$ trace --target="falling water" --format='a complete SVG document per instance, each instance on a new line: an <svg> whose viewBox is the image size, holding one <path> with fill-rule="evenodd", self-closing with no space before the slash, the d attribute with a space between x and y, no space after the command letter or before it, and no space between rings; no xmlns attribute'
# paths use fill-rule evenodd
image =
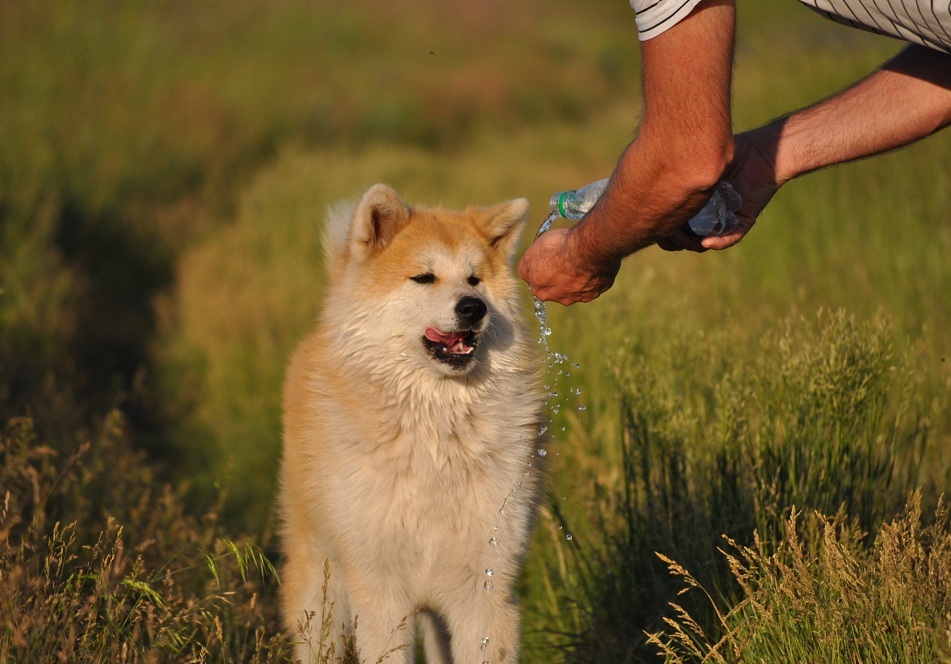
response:
<svg viewBox="0 0 951 664"><path fill-rule="evenodd" d="M560 413L560 404L555 400L558 396L557 388L560 376L567 378L571 375L567 370L555 369L555 365L567 364L568 359L566 355L552 351L548 341L551 332L547 318L547 311L545 303L533 295L534 311L540 327L539 343L544 346L546 353L547 372L550 377L556 371L552 384L545 386L546 404L554 414ZM487 593L495 587L492 578L495 571L491 568L485 568L486 579L482 587ZM557 214L550 214L536 232L535 239L548 230L556 218ZM519 482L503 501L498 513L504 517L508 500L523 483ZM542 439L549 429L549 425L541 425L537 434L538 440ZM499 546L498 538L493 535L488 541L490 548ZM539 457L545 457L548 451L542 447L538 447L534 450ZM484 636L481 640L481 650L485 650L489 642L489 636ZM532 461L528 461L527 478L532 470ZM571 534L566 534L566 541L570 542L574 539ZM580 388L570 391L576 396L580 395ZM487 659L481 664L491 664ZM585 407L579 406L579 410L583 411ZM581 366L575 363L574 367L578 368ZM500 530L497 524L495 531ZM550 419L549 424L554 422Z"/></svg>
<svg viewBox="0 0 951 664"><path fill-rule="evenodd" d="M532 295L534 306L534 312L540 326L540 336L539 343L542 343L545 349L549 367L551 367L553 355L547 338L551 335L551 330L548 324L547 315L547 311L545 303L534 295ZM535 238L536 239L549 230L557 215L552 212L541 225L536 233Z"/></svg>
<svg viewBox="0 0 951 664"><path fill-rule="evenodd" d="M559 381L570 377L569 367L580 368L579 364L569 365L569 358L564 354L552 351L549 341L552 331L548 322L547 309L545 303L537 297L532 294L535 316L539 323L539 343L543 345L546 355L547 374L551 383L545 385L546 402L552 413L556 415L560 413L561 403L558 399L559 395L558 387ZM536 233L535 239L550 229L552 224L559 216L555 213L551 213L543 222ZM576 397L580 396L581 392L580 388L569 389L570 394ZM538 434L540 439L548 430L548 425L542 425ZM538 456L547 456L546 448L539 447L537 451ZM566 534L566 540L570 542L574 539L571 534ZM586 406L578 406L578 411L584 411ZM551 425L555 420L548 420ZM561 431L565 431L565 427L561 427ZM561 369L558 365L565 365Z"/></svg>

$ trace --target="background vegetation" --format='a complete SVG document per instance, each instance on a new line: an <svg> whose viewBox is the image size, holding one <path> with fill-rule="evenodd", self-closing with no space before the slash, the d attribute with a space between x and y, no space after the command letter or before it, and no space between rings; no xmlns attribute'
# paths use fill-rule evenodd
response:
<svg viewBox="0 0 951 664"><path fill-rule="evenodd" d="M605 176L635 128L639 111L637 53L632 13L625 2L305 2L301 0L122 3L37 1L0 3L0 580L0 661L284 661L288 650L277 623L273 491L279 448L279 396L284 362L313 319L321 298L320 227L325 207L383 180L418 204L465 205L528 196L540 224L549 193ZM933 661L951 658L951 525L940 498L951 478L951 376L950 135L941 134L904 151L809 176L784 188L742 245L723 254L684 255L648 250L628 259L613 291L588 306L550 309L552 347L570 358L552 369L556 470L523 585L525 661L607 662L670 661ZM795 4L740 1L735 100L737 131L814 101L869 72L901 45L827 23Z"/></svg>

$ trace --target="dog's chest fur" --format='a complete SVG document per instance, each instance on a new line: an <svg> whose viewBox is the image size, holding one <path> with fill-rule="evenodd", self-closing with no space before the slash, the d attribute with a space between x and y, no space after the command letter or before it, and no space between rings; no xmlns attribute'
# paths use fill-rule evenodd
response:
<svg viewBox="0 0 951 664"><path fill-rule="evenodd" d="M302 460L317 502L323 504L327 496L348 496L346 501L336 501L331 523L322 524L321 532L341 538L340 548L405 568L401 574L421 574L462 539L482 547L494 538L508 549L522 546L538 489L539 473L537 409L512 409L509 405L531 390L533 376L528 372L503 373L478 385L437 377L427 381L409 374L404 382L399 371L390 372L388 382L375 382L368 375L359 394L334 388L338 380L354 381L352 372L328 371L319 361L307 379L312 409L306 419L316 426L309 432L311 456ZM393 556L393 541L401 542L399 556Z"/></svg>

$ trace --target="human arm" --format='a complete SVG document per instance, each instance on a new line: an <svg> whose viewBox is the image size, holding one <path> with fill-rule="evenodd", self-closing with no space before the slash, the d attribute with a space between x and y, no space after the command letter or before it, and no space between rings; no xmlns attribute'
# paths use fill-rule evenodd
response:
<svg viewBox="0 0 951 664"><path fill-rule="evenodd" d="M703 0L689 16L665 32L641 44L644 107L638 133L621 156L607 191L583 220L570 229L545 233L528 249L519 264L519 271L538 298L568 304L593 300L612 285L624 257L657 241L682 225L704 204L732 158L733 142L730 115L730 105L735 9L732 0Z"/></svg>
<svg viewBox="0 0 951 664"><path fill-rule="evenodd" d="M743 205L738 214L741 224L737 231L726 236L704 238L701 245L706 249L724 249L739 242L778 189L791 179L830 165L854 160L903 147L951 124L951 55L914 45L906 48L875 72L855 85L815 105L794 113L736 137L736 155L725 176L743 197Z"/></svg>

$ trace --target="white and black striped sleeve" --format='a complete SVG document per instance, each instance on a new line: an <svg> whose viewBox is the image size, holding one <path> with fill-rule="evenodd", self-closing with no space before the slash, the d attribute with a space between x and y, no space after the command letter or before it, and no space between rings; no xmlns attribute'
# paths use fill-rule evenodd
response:
<svg viewBox="0 0 951 664"><path fill-rule="evenodd" d="M951 52L951 0L799 0L805 5L827 18L843 24L915 43L946 52Z"/></svg>
<svg viewBox="0 0 951 664"><path fill-rule="evenodd" d="M635 12L635 19L640 40L645 41L657 36L676 24L688 15L701 0L631 0L630 3Z"/></svg>

